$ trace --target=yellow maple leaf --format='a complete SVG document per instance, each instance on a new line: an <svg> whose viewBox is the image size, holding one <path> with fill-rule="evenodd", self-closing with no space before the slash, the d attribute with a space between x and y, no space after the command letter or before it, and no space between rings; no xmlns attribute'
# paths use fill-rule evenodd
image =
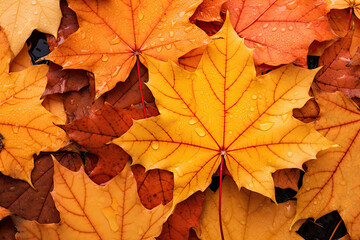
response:
<svg viewBox="0 0 360 240"><path fill-rule="evenodd" d="M36 29L42 32L51 34L56 37L57 35L57 31L59 27L62 15L60 9L60 5L59 0L10 0L12 1L4 0L0 0L0 25L4 30L9 40L12 52L16 55L20 52L23 47L25 42L32 32Z"/></svg>
<svg viewBox="0 0 360 240"><path fill-rule="evenodd" d="M196 8L202 1L198 0L176 0L172 1L164 0L131 0L126 2L115 0L102 1L84 0L69 0L69 5L77 14L80 27L78 31L71 35L49 55L49 59L65 68L82 69L93 72L95 76L95 85L97 97L110 90L120 81L125 81L134 65L138 54L143 54L165 61L169 59L175 61L182 55L190 50L206 43L208 39L207 35L199 28L189 22L189 18L194 12ZM143 61L142 55L139 60Z"/></svg>
<svg viewBox="0 0 360 240"><path fill-rule="evenodd" d="M114 141L132 156L134 164L141 164L148 169L158 168L168 170L174 173L174 204L179 203L198 190L204 191L211 181L211 177L220 164L221 155L225 157L226 165L238 186L258 192L275 200L274 187L271 173L284 168L301 168L304 162L315 157L317 152L330 146L329 142L310 125L301 122L292 117L292 109L302 107L309 98L308 91L316 70L308 70L290 65L282 67L257 78L252 55L252 50L248 49L233 29L227 17L222 28L205 50L196 72L189 72L170 62L165 63L149 58L149 80L148 85L155 97L160 116L135 121L129 131Z"/></svg>
<svg viewBox="0 0 360 240"><path fill-rule="evenodd" d="M44 65L33 66L20 72L16 72L8 73L10 59L7 57L1 60L0 66L3 66L0 73L0 132L4 138L2 141L4 144L0 154L0 171L4 174L27 181L31 184L31 172L34 166L33 159L33 154L39 154L40 151L55 151L64 146L68 139L66 133L60 128L54 125L54 123L61 124L62 122L59 118L48 112L41 104L40 98L45 89L47 82L46 74L48 70L48 66ZM5 48L9 51L8 45L1 41L0 46L2 52Z"/></svg>
<svg viewBox="0 0 360 240"><path fill-rule="evenodd" d="M316 219L332 211L337 210L343 220L350 235L353 239L360 239L360 221L358 217L360 213L359 207L360 197L360 179L359 175L360 169L360 158L358 154L360 150L360 112L357 105L350 99L340 92L331 94L327 93L315 94L320 108L320 119L316 123L316 129L322 133L329 139L340 145L340 147L327 150L322 152L317 160L307 162L308 170L304 175L303 184L296 196L298 200L297 213L293 223L300 219L311 217Z"/></svg>
<svg viewBox="0 0 360 240"><path fill-rule="evenodd" d="M296 206L295 201L290 201L277 205L267 198L263 196L244 189L238 191L236 184L230 178L225 177L222 187L222 222L224 233L224 239L249 240L291 239L303 239L293 231L289 231L291 221L295 214L295 210ZM200 229L196 229L197 234L201 239L212 240L216 240L221 239L220 233L218 216L219 202L218 190L214 193L209 189L205 192L206 196L204 203L203 211L200 220Z"/></svg>
<svg viewBox="0 0 360 240"><path fill-rule="evenodd" d="M100 186L91 181L82 169L78 172L73 172L62 166L54 159L54 189L52 193L56 207L60 213L61 220L60 224L40 224L35 221L30 221L16 218L15 223L18 230L17 238L30 240L35 239L67 240L72 239L83 239L92 240L99 239L146 240L153 239L161 233L162 226L165 221L171 207L169 203L167 206L160 205L148 211L141 203L137 193L136 181L128 163L125 167L123 171L104 186Z"/></svg>
<svg viewBox="0 0 360 240"><path fill-rule="evenodd" d="M326 0L326 2L328 6L329 9L340 9L353 8L353 10L356 16L360 19L360 0Z"/></svg>

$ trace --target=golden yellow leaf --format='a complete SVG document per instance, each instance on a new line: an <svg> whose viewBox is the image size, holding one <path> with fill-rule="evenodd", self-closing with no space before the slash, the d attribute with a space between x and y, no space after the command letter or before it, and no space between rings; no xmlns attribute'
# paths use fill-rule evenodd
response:
<svg viewBox="0 0 360 240"><path fill-rule="evenodd" d="M40 151L55 151L64 146L68 140L65 132L60 128L54 125L54 123L61 124L60 119L47 111L41 104L40 98L45 89L47 82L46 74L48 70L48 66L44 65L33 66L21 72L7 73L9 66L8 58L6 61L7 65L0 74L0 132L4 138L2 141L4 144L0 154L0 171L4 174L27 181L31 184L31 180L30 176L34 165L33 160L33 154L39 154ZM1 52L6 45L5 44L0 46Z"/></svg>
<svg viewBox="0 0 360 240"><path fill-rule="evenodd" d="M60 9L59 0L10 0L12 1L4 0L0 0L0 25L4 30L10 43L12 52L16 55L21 51L27 39L35 29L39 30L41 32L48 33L56 37L57 35L57 31L59 27L62 15Z"/></svg>
<svg viewBox="0 0 360 240"><path fill-rule="evenodd" d="M360 19L360 0L326 0L329 9L340 9L353 8L353 10L356 16Z"/></svg>
<svg viewBox="0 0 360 240"><path fill-rule="evenodd" d="M327 93L315 94L320 108L320 119L316 123L316 129L329 139L340 145L340 147L330 149L319 153L318 159L307 163L308 169L304 176L303 184L296 196L298 200L297 213L293 223L300 219L311 217L316 219L332 211L337 210L343 220L352 239L360 239L360 221L359 217L360 213L359 205L360 199L360 158L358 154L360 150L360 113L356 104L350 99L340 92L331 94Z"/></svg>
<svg viewBox="0 0 360 240"><path fill-rule="evenodd" d="M174 205L182 201L198 190L204 191L211 181L211 177L220 164L221 154L225 157L226 165L238 186L252 190L274 199L274 186L271 173L284 168L301 168L304 162L315 157L317 152L330 146L329 142L310 125L301 122L292 117L292 109L302 107L309 98L308 91L316 70L308 70L290 65L282 67L267 74L257 77L252 56L252 51L244 46L244 40L239 38L227 18L223 27L206 49L196 71L189 72L170 62L165 63L152 59L148 59L149 79L148 85L154 95L160 114L159 116L135 121L129 131L114 141L132 156L134 164L142 164L147 169L159 168L168 170L174 173Z"/></svg>
<svg viewBox="0 0 360 240"><path fill-rule="evenodd" d="M85 240L105 239L122 240L153 239L161 233L162 226L165 221L171 207L169 203L167 206L160 205L148 211L141 203L137 193L136 181L128 164L125 167L123 171L104 186L100 186L91 181L84 171L73 172L62 166L55 159L54 164L54 189L52 193L56 206L60 213L61 220L60 224L40 224L35 221L26 221L18 218L14 221L19 232L17 235L18 239L43 239L60 240L87 239Z"/></svg>
<svg viewBox="0 0 360 240"><path fill-rule="evenodd" d="M48 56L50 60L66 68L84 69L93 72L95 76L96 97L110 90L120 81L125 81L136 61L137 54L143 62L143 54L165 61L169 59L175 61L179 57L192 49L207 43L208 37L200 28L189 22L189 18L194 12L196 8L202 1L198 0L176 0L172 1L164 0L131 0L127 1L109 0L105 2L100 0L69 0L69 7L76 12L80 27L78 31L71 35Z"/></svg>
<svg viewBox="0 0 360 240"><path fill-rule="evenodd" d="M32 66L31 58L28 52L30 48L26 43L24 46L17 56L11 61L10 68L10 72L18 72L23 70L31 66Z"/></svg>
<svg viewBox="0 0 360 240"><path fill-rule="evenodd" d="M261 195L244 189L238 191L236 184L227 176L224 180L222 187L222 222L224 233L224 238L230 240L276 240L281 239L288 240L303 239L293 231L289 231L291 221L294 216L296 206L295 201L290 201L277 205L267 198ZM219 225L219 219L218 212L219 206L218 199L219 201L218 191L214 193L209 189L205 192L206 196L204 203L203 211L200 220L200 229L196 229L197 233L200 239L213 240L217 240L221 239Z"/></svg>
<svg viewBox="0 0 360 240"><path fill-rule="evenodd" d="M0 206L0 220L1 220L6 217L10 215L11 213L9 210Z"/></svg>
<svg viewBox="0 0 360 240"><path fill-rule="evenodd" d="M4 73L9 71L9 66L11 59L13 55L11 52L8 40L7 39L5 34L1 28L0 29L0 74Z"/></svg>
<svg viewBox="0 0 360 240"><path fill-rule="evenodd" d="M44 100L42 103L43 106L50 112L61 119L61 123L62 125L66 123L67 116L64 107L64 105L62 97L58 94L53 94L45 96Z"/></svg>

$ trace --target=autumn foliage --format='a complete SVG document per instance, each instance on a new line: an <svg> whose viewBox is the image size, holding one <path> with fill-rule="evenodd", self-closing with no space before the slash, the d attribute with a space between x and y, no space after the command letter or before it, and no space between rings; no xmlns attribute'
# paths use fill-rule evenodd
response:
<svg viewBox="0 0 360 240"><path fill-rule="evenodd" d="M360 239L360 158L360 110L360 49L360 2L353 0L156 0L106 0L13 0L0 3L0 239L33 239L43 240L93 239L228 240L305 239ZM35 29L45 34L50 53L37 59L30 59L29 38ZM305 230L310 223L325 229L325 225L314 222L332 214L340 217L321 236ZM291 196L283 198L281 191L289 191Z"/></svg>

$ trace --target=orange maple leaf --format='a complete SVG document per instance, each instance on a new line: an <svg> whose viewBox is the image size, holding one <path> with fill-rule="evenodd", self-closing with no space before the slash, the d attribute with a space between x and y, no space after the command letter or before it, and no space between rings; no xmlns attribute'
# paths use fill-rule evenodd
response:
<svg viewBox="0 0 360 240"><path fill-rule="evenodd" d="M305 218L312 217L316 219L332 211L337 210L344 222L348 232L353 239L360 239L360 221L358 217L360 213L358 205L360 198L359 190L360 184L360 179L359 175L360 167L360 159L358 155L360 148L360 112L358 106L350 99L340 92L330 93L315 94L320 107L320 118L316 123L316 129L323 134L329 139L340 145L340 147L330 149L319 153L318 159L307 163L308 169L304 176L303 184L296 196L298 200L296 217L293 222Z"/></svg>
<svg viewBox="0 0 360 240"><path fill-rule="evenodd" d="M147 169L159 168L168 170L174 173L174 204L182 201L198 190L204 191L211 181L211 176L217 170L222 155L230 172L239 187L245 187L275 199L273 181L270 173L283 168L300 168L304 162L315 157L317 152L330 146L329 142L310 126L292 118L292 109L303 105L309 98L308 91L316 70L308 70L291 65L280 68L257 78L251 52L233 29L228 18L223 27L208 46L196 71L189 72L170 62L165 63L152 59L148 61L150 79L148 85L155 97L160 116L134 121L133 126L120 138L113 140L132 156L134 163L139 163Z"/></svg>
<svg viewBox="0 0 360 240"><path fill-rule="evenodd" d="M56 206L60 213L61 222L58 224L40 224L35 221L30 221L16 218L15 223L18 230L17 237L20 239L35 239L39 240L44 239L58 240L81 239L131 239L138 240L143 239L149 240L160 234L163 222L169 213L170 207L161 205L151 210L145 209L141 204L136 192L136 182L128 164L123 171L104 186L100 186L92 182L82 169L78 172L73 172L62 166L55 159L54 164L54 190L52 193Z"/></svg>
<svg viewBox="0 0 360 240"><path fill-rule="evenodd" d="M33 66L20 72L8 73L10 56L12 54L4 54L0 64L0 77L1 81L0 92L0 132L4 138L3 140L4 146L1 151L0 156L0 171L4 174L27 181L31 184L31 180L30 176L34 165L33 160L33 155L37 154L41 151L55 151L64 146L68 140L65 132L60 128L54 125L54 123L61 124L62 120L50 113L42 106L40 98L45 89L47 81L46 74L48 70L48 66L44 65ZM9 49L6 38L1 38L0 51L4 49Z"/></svg>
<svg viewBox="0 0 360 240"><path fill-rule="evenodd" d="M226 4L227 8L230 13L231 21L237 34L244 38L247 46L255 49L254 54L255 63L258 65L264 63L270 65L277 65L290 63L295 61L302 65L306 64L306 58L309 46L314 40L323 41L328 40L333 38L333 34L329 31L328 21L326 15L328 11L325 3L321 0L272 0L268 1L246 0L228 0Z"/></svg>
<svg viewBox="0 0 360 240"><path fill-rule="evenodd" d="M202 0L176 0L171 2L164 0L157 1L147 0L137 1L131 0L126 2L114 0L105 1L69 0L69 5L77 14L80 28L51 53L48 58L58 64L66 68L84 69L93 72L96 80L95 84L97 97L114 87L117 82L125 81L136 61L137 54L143 62L143 54L164 61L168 59L175 61L182 55L190 50L206 43L208 38L205 33L189 22L189 18Z"/></svg>

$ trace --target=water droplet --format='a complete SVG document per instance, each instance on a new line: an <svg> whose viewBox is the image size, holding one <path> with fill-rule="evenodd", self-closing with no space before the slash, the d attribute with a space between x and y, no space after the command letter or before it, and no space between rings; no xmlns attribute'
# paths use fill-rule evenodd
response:
<svg viewBox="0 0 360 240"><path fill-rule="evenodd" d="M293 99L292 98L291 103L295 104L293 103L296 103L297 100Z"/></svg>
<svg viewBox="0 0 360 240"><path fill-rule="evenodd" d="M118 75L119 72L121 68L120 66L117 66L115 70L111 75L111 77L116 77L114 76Z"/></svg>
<svg viewBox="0 0 360 240"><path fill-rule="evenodd" d="M116 35L114 39L111 40L110 44L113 45L120 43L121 39L120 41L120 38Z"/></svg>
<svg viewBox="0 0 360 240"><path fill-rule="evenodd" d="M156 48L156 50L159 54L160 53L162 49L161 45L160 47Z"/></svg>
<svg viewBox="0 0 360 240"><path fill-rule="evenodd" d="M295 9L298 5L297 0L296 0L289 2L286 6L287 9L291 10Z"/></svg>
<svg viewBox="0 0 360 240"><path fill-rule="evenodd" d="M285 28L281 28L281 32L285 32L287 30Z"/></svg>
<svg viewBox="0 0 360 240"><path fill-rule="evenodd" d="M12 127L12 131L16 134L19 132L19 126L17 125L13 125Z"/></svg>
<svg viewBox="0 0 360 240"><path fill-rule="evenodd" d="M290 151L287 153L288 157L292 157L293 156L293 152Z"/></svg>
<svg viewBox="0 0 360 240"><path fill-rule="evenodd" d="M253 183L249 183L249 187L252 188L254 187Z"/></svg>
<svg viewBox="0 0 360 240"><path fill-rule="evenodd" d="M184 29L185 32L190 32L192 30L193 26L190 26Z"/></svg>
<svg viewBox="0 0 360 240"><path fill-rule="evenodd" d="M195 118L193 117L189 120L189 124L192 125L198 122L199 121Z"/></svg>
<svg viewBox="0 0 360 240"><path fill-rule="evenodd" d="M174 36L174 32L172 31L171 30L169 34L171 38L172 37Z"/></svg>
<svg viewBox="0 0 360 240"><path fill-rule="evenodd" d="M165 46L166 48L166 49L170 50L172 48L172 44L169 44Z"/></svg>
<svg viewBox="0 0 360 240"><path fill-rule="evenodd" d="M286 211L284 213L285 216L289 218L293 218L294 214L295 216L296 209L293 204L289 203L291 202L289 201L285 203L285 207Z"/></svg>
<svg viewBox="0 0 360 240"><path fill-rule="evenodd" d="M332 147L339 147L341 146L337 144L333 144L333 145L330 146Z"/></svg>
<svg viewBox="0 0 360 240"><path fill-rule="evenodd" d="M74 103L74 99L71 99L70 102L71 105L75 104Z"/></svg>
<svg viewBox="0 0 360 240"><path fill-rule="evenodd" d="M289 26L288 29L291 31L294 29L293 26Z"/></svg>
<svg viewBox="0 0 360 240"><path fill-rule="evenodd" d="M179 17L183 17L185 14L185 12L183 11L179 13Z"/></svg>
<svg viewBox="0 0 360 240"><path fill-rule="evenodd" d="M201 137L205 136L205 132L204 129L199 127L200 128L195 128L195 132Z"/></svg>
<svg viewBox="0 0 360 240"><path fill-rule="evenodd" d="M101 59L103 62L107 62L109 59L109 57L105 54L104 54Z"/></svg>
<svg viewBox="0 0 360 240"><path fill-rule="evenodd" d="M31 2L33 6L34 5L38 3L37 2L36 0L32 0Z"/></svg>
<svg viewBox="0 0 360 240"><path fill-rule="evenodd" d="M10 192L14 192L15 191L15 187L13 186L12 185L9 189Z"/></svg>
<svg viewBox="0 0 360 240"><path fill-rule="evenodd" d="M285 121L289 119L290 117L290 115L288 114L283 114L281 117L282 121Z"/></svg>
<svg viewBox="0 0 360 240"><path fill-rule="evenodd" d="M277 29L277 27L273 27L272 30L274 33Z"/></svg>
<svg viewBox="0 0 360 240"><path fill-rule="evenodd" d="M251 107L250 110L252 112L256 111L255 110L255 108Z"/></svg>
<svg viewBox="0 0 360 240"><path fill-rule="evenodd" d="M255 100L257 99L257 95L252 95L252 99Z"/></svg>
<svg viewBox="0 0 360 240"><path fill-rule="evenodd" d="M163 38L158 39L162 42L166 39L164 38Z"/></svg>
<svg viewBox="0 0 360 240"><path fill-rule="evenodd" d="M32 146L35 142L35 141L31 139L32 140L25 140L25 144L29 146Z"/></svg>
<svg viewBox="0 0 360 240"><path fill-rule="evenodd" d="M81 33L81 38L84 39L85 39L86 35L86 33L84 32Z"/></svg>
<svg viewBox="0 0 360 240"><path fill-rule="evenodd" d="M267 131L272 128L272 126L275 124L271 122L268 123L263 123L259 124L259 129L263 131Z"/></svg>
<svg viewBox="0 0 360 240"><path fill-rule="evenodd" d="M152 149L157 150L159 149L159 143L155 141L156 142L152 142L151 145Z"/></svg>
<svg viewBox="0 0 360 240"><path fill-rule="evenodd" d="M140 21L141 20L145 17L144 16L140 10L138 13L138 17Z"/></svg>
<svg viewBox="0 0 360 240"><path fill-rule="evenodd" d="M232 120L233 116L233 115L229 115L229 116Z"/></svg>
<svg viewBox="0 0 360 240"><path fill-rule="evenodd" d="M166 16L163 16L161 19L162 22L166 22L167 19Z"/></svg>
<svg viewBox="0 0 360 240"><path fill-rule="evenodd" d="M37 15L38 13L39 12L35 10L34 13L34 15Z"/></svg>
<svg viewBox="0 0 360 240"><path fill-rule="evenodd" d="M90 39L91 42L93 42L93 36L91 36Z"/></svg>
<svg viewBox="0 0 360 240"><path fill-rule="evenodd" d="M346 182L345 181L341 181L340 184L344 186L346 185Z"/></svg>
<svg viewBox="0 0 360 240"><path fill-rule="evenodd" d="M231 134L234 132L230 131L227 133L231 135Z"/></svg>
<svg viewBox="0 0 360 240"><path fill-rule="evenodd" d="M187 105L184 103L182 103L182 108L185 109L187 108Z"/></svg>
<svg viewBox="0 0 360 240"><path fill-rule="evenodd" d="M319 203L315 200L314 203L315 205Z"/></svg>
<svg viewBox="0 0 360 240"><path fill-rule="evenodd" d="M309 191L310 191L310 188L308 187L304 190Z"/></svg>
<svg viewBox="0 0 360 240"><path fill-rule="evenodd" d="M267 28L269 25L270 24L266 23L263 25L263 28Z"/></svg>
<svg viewBox="0 0 360 240"><path fill-rule="evenodd" d="M296 90L294 93L295 96L299 94L298 93Z"/></svg>

